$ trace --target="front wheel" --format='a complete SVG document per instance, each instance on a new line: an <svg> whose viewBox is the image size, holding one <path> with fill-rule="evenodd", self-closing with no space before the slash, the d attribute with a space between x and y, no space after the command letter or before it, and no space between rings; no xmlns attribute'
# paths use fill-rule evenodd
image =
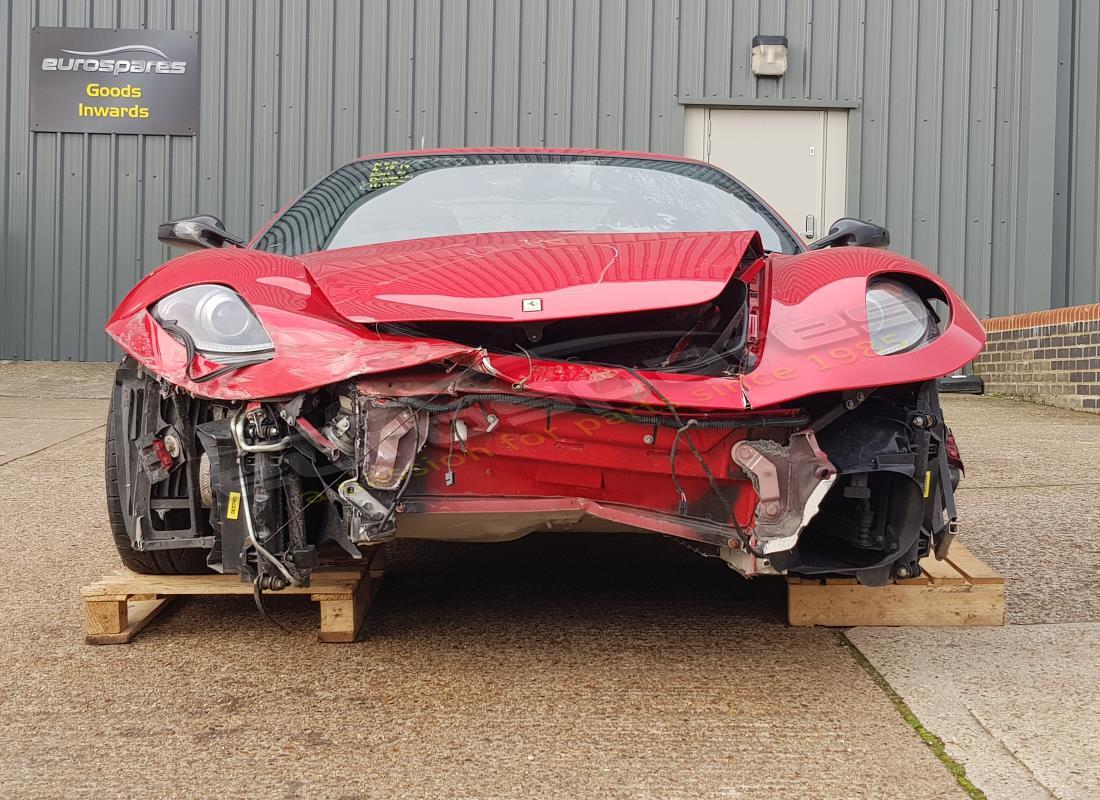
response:
<svg viewBox="0 0 1100 800"><path fill-rule="evenodd" d="M206 554L204 550L191 548L147 551L135 550L126 523L126 514L120 480L126 475L123 454L134 445L128 440L121 399L123 377L132 377L136 365L128 359L117 372L108 412L105 455L106 501L113 541L123 564L137 573L162 575L177 574L202 574L210 571L206 563ZM156 385L147 380L145 389L156 391Z"/></svg>

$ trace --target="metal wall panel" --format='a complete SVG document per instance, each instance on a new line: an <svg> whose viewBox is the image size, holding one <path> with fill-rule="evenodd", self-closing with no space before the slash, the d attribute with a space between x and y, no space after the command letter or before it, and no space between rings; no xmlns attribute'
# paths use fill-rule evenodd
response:
<svg viewBox="0 0 1100 800"><path fill-rule="evenodd" d="M1068 0L1054 4L1037 0L754 0L682 0L680 97L744 106L856 102L849 116L848 213L883 223L891 230L892 247L931 266L957 285L980 314L1000 314L1100 300L1098 151L1097 40L1099 21L1096 3ZM787 35L792 53L786 76L777 80L753 80L746 56L753 32Z"/></svg>
<svg viewBox="0 0 1100 800"><path fill-rule="evenodd" d="M673 151L681 149L683 112L675 97L678 5L674 0L415 0L40 0L15 0L0 7L0 40L7 44L0 87L0 151L6 155L0 190L0 358L100 360L115 354L101 328L112 307L137 279L170 256L154 237L157 222L201 209L222 215L231 231L253 232L296 194L336 166L365 153L422 147L476 145L569 145ZM199 136L179 137L29 133L27 115L29 30L35 25L199 30L202 92Z"/></svg>
<svg viewBox="0 0 1100 800"><path fill-rule="evenodd" d="M1055 187L1063 193L1066 202L1056 206L1054 232L1055 244L1064 243L1064 248L1055 250L1056 263L1060 257L1066 267L1064 281L1055 291L1054 305L1068 305L1095 302L1100 298L1100 46L1100 4L1083 0L1073 5L1073 16L1063 26L1070 56L1059 60L1066 66L1063 82L1066 98L1064 114L1067 135L1058 137L1058 145L1063 153Z"/></svg>
<svg viewBox="0 0 1100 800"><path fill-rule="evenodd" d="M527 0L11 0L0 5L0 156L0 358L99 360L115 355L101 328L111 308L135 281L170 255L154 238L157 222L199 210L220 214L234 232L253 232L305 186L357 155L392 149L470 145L589 146L675 152L683 150L684 101L728 104L850 103L848 212L886 223L897 248L933 266L958 286L983 315L1097 300L1100 293L1100 117L1099 12L1094 2L1062 0L1055 15L1038 0ZM198 137L30 133L28 123L29 30L36 25L199 30L202 96ZM755 80L749 68L750 40L755 33L784 33L791 43L789 72L779 80Z"/></svg>

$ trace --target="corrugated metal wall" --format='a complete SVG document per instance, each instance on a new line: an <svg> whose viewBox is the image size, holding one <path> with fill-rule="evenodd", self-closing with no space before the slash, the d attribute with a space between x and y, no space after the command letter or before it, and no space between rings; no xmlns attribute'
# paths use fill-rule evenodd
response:
<svg viewBox="0 0 1100 800"><path fill-rule="evenodd" d="M0 7L0 39L8 50L0 68L0 357L101 360L114 355L101 327L112 306L136 279L169 256L154 238L157 222L199 210L220 214L233 232L253 232L285 202L330 169L362 153L443 145L567 145L682 152L684 113L680 99L745 104L853 101L849 129L849 212L888 224L896 245L949 276L983 315L1097 300L1098 273L1097 10L1093 3L1064 0L1057 15L1039 0L479 0L11 0ZM203 96L198 138L30 133L28 123L29 30L36 25L199 30ZM756 33L785 33L791 40L791 64L783 80L756 82L747 66L751 36Z"/></svg>
<svg viewBox="0 0 1100 800"><path fill-rule="evenodd" d="M899 86L888 116L902 116L887 135L899 137L895 145L869 161L882 165L883 177L876 193L861 196L860 211L883 208L900 247L949 277L981 314L1000 314L1064 304L1053 296L1052 228L1053 190L1053 116L1057 58L1058 8L1042 2L992 2L915 4L901 13L897 5L891 18L877 23L896 31L916 31L904 70L912 77ZM876 104L868 101L863 110L865 132ZM866 81L872 83L873 68L866 70Z"/></svg>
<svg viewBox="0 0 1100 800"><path fill-rule="evenodd" d="M1055 305L1095 302L1100 298L1100 151L1100 3L1081 0L1073 5L1073 15L1063 15L1060 37L1058 130L1065 133L1057 137L1058 155L1055 178L1057 201L1055 208L1055 265L1064 264L1065 270L1055 270L1055 277L1063 277L1063 282L1056 286Z"/></svg>

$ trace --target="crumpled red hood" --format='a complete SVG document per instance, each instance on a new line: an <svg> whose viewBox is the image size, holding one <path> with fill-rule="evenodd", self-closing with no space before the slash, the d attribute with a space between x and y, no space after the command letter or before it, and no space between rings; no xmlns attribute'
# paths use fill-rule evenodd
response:
<svg viewBox="0 0 1100 800"><path fill-rule="evenodd" d="M980 323L965 303L940 277L899 254L863 248L837 248L791 256L771 255L762 298L764 348L754 370L739 376L708 376L650 371L642 381L633 370L494 353L452 341L375 330L354 320L534 320L682 306L715 297L758 242L756 232L666 234L493 234L378 245L295 258L249 249L204 250L174 259L143 278L113 312L106 329L124 350L152 372L198 396L231 400L283 397L349 379L445 362L462 364L534 393L611 404L670 404L705 411L771 407L814 394L929 380L961 367L980 351L986 339ZM190 376L208 374L217 364L198 356L189 363L186 349L150 316L150 306L183 286L218 283L237 291L257 315L275 344L275 358L197 384ZM951 306L950 324L934 341L913 351L880 356L871 349L866 326L865 299L869 276L907 274L938 286ZM541 299L542 311L523 312L522 299Z"/></svg>
<svg viewBox="0 0 1100 800"><path fill-rule="evenodd" d="M603 234L556 232L512 232L440 237L363 246L297 256L321 291L344 318L359 323L430 321L532 322L686 306L707 302L720 294L748 252L763 252L756 231L625 234Z"/></svg>

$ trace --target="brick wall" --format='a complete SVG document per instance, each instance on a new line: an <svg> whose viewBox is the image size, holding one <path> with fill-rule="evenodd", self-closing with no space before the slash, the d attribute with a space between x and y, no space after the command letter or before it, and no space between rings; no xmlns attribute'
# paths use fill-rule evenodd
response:
<svg viewBox="0 0 1100 800"><path fill-rule="evenodd" d="M988 334L988 346L974 364L975 373L983 378L986 393L1008 395L1060 407L1100 413L1100 303L989 319L982 322Z"/></svg>

